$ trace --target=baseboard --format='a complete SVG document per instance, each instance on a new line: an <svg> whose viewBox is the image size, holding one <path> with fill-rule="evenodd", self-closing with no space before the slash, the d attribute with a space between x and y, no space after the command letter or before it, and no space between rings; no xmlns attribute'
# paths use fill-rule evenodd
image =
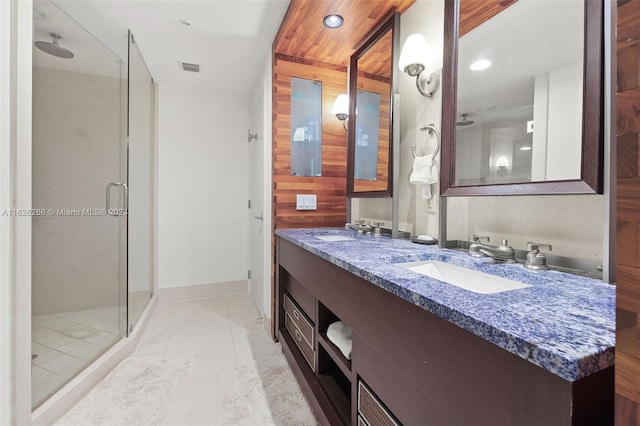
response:
<svg viewBox="0 0 640 426"><path fill-rule="evenodd" d="M35 426L53 424L64 415L111 372L116 366L134 352L148 323L158 299L154 296L143 311L133 332L129 337L121 339L95 361L82 371L33 412L31 418L31 424Z"/></svg>
<svg viewBox="0 0 640 426"><path fill-rule="evenodd" d="M159 303L164 303L170 301L204 298L209 297L217 297L234 295L239 294L247 294L248 290L248 280L240 280L238 281L232 281L217 283L203 284L178 287L160 288L158 291L158 297Z"/></svg>

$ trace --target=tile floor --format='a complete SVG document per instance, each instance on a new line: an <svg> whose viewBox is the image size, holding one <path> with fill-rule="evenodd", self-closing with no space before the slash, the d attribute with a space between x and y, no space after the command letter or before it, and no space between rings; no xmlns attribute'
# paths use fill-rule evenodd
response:
<svg viewBox="0 0 640 426"><path fill-rule="evenodd" d="M263 321L253 303L248 295L232 296L168 302L157 305L138 346L132 357L142 358L175 357L196 357L198 361L178 397L173 402L163 425L208 425L225 423L215 421L222 416L215 401L223 401L227 389L219 384L224 380L225 375L236 367L253 366L264 364L283 356L280 345L273 342L264 330ZM295 380L292 375L290 380Z"/></svg>
<svg viewBox="0 0 640 426"><path fill-rule="evenodd" d="M36 356L32 360L32 403L35 408L51 394L67 382L81 370L120 338L119 307L114 307L45 315L37 315L32 318L32 354Z"/></svg>
<svg viewBox="0 0 640 426"><path fill-rule="evenodd" d="M268 337L264 331L262 319L248 295L200 299L161 304L157 306L138 348L133 356L138 357L151 355L158 356L197 356L200 361L165 420L165 425L209 425L214 423L216 407L210 403L216 396L211 393L218 391L217 380L223 373L235 367L251 363L255 363L273 356L282 356L281 348Z"/></svg>

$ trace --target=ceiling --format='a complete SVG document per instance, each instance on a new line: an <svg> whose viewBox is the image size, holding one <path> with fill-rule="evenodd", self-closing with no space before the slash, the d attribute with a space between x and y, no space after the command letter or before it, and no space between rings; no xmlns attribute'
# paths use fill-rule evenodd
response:
<svg viewBox="0 0 640 426"><path fill-rule="evenodd" d="M127 30L132 30L141 51L155 81L187 88L228 94L248 98L262 71L274 38L289 4L289 0L104 0L54 0L55 4L122 59L127 57ZM47 33L54 30L63 36L59 44L75 52L75 58L66 63L55 57L58 67L73 67L72 61L92 63L96 60L85 60L95 56L95 40L68 24L57 28L46 10L39 14L37 10L50 8L50 1L34 3L34 16L36 20L36 40L50 40ZM199 64L201 69L199 74L182 71L178 61ZM186 29L181 20L191 21L191 26Z"/></svg>
<svg viewBox="0 0 640 426"><path fill-rule="evenodd" d="M350 56L361 41L390 10L395 9L402 13L416 0L290 0L269 0L51 0L36 0L34 4L34 28L35 40L51 41L50 32L61 34L60 45L74 52L75 57L70 60L55 58L34 49L34 65L54 68L90 72L101 75L112 75L118 71L112 64L116 55L125 61L127 56L127 31L131 29L155 82L217 93L227 93L248 99L263 70L263 66L273 46L278 53L347 67ZM322 18L329 13L339 13L346 19L343 28L327 30L322 23ZM183 71L178 62L199 63L201 73L192 73ZM188 21L192 24L187 27L180 22ZM87 30L93 37L84 32L81 27Z"/></svg>
<svg viewBox="0 0 640 426"><path fill-rule="evenodd" d="M387 14L394 9L401 13L413 4L416 0L291 0L291 6L283 22L274 45L274 51L284 55L337 65L347 66L351 55L362 41L381 20ZM323 27L322 18L332 12L343 16L345 21L343 26L337 29L330 29Z"/></svg>

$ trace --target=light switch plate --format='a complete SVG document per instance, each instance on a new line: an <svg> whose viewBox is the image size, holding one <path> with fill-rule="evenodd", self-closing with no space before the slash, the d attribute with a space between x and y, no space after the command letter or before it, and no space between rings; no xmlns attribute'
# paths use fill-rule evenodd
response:
<svg viewBox="0 0 640 426"><path fill-rule="evenodd" d="M314 194L296 194L296 210L317 210L317 196Z"/></svg>

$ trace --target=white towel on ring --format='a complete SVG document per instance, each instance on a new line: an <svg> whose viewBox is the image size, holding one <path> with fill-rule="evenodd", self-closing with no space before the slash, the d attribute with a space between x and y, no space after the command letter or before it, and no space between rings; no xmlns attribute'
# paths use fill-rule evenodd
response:
<svg viewBox="0 0 640 426"><path fill-rule="evenodd" d="M431 183L432 178L431 171L433 164L433 155L426 155L424 156L419 156L415 157L413 165L413 169L410 178L410 183L415 184L426 184Z"/></svg>

